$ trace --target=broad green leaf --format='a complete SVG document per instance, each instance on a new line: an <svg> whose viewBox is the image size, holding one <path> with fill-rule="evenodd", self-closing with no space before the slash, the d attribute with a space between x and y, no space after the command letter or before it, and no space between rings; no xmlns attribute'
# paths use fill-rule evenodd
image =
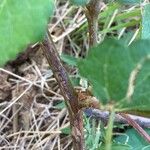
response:
<svg viewBox="0 0 150 150"><path fill-rule="evenodd" d="M37 42L43 39L43 37L45 34L49 18L52 14L53 10L53 0L1 0L0 3L0 66L4 64L7 61L14 58L19 52L25 49L25 48L28 44Z"/></svg>
<svg viewBox="0 0 150 150"><path fill-rule="evenodd" d="M150 39L150 4L148 4L144 6L144 8L142 16L142 39Z"/></svg>
<svg viewBox="0 0 150 150"><path fill-rule="evenodd" d="M148 142L142 137L140 137L142 136L138 134L136 130L135 132L135 129L128 129L123 135L117 136L119 137L114 138L115 141L122 144L127 144L131 146L131 150L140 150L144 149L145 150L149 150L150 148L150 146ZM145 129L146 132L150 134L150 129Z"/></svg>
<svg viewBox="0 0 150 150"><path fill-rule="evenodd" d="M126 144L114 143L113 142L111 149L112 150L132 150L130 146ZM97 150L106 150L105 147L106 146L102 146Z"/></svg>
<svg viewBox="0 0 150 150"><path fill-rule="evenodd" d="M113 144L111 150L131 150L131 147L129 145L125 145L121 144L117 143L119 144Z"/></svg>
<svg viewBox="0 0 150 150"><path fill-rule="evenodd" d="M104 104L108 104L109 103L114 104L116 109L136 111L143 111L150 112L150 72L150 41L146 40L137 41L128 47L124 45L122 41L110 39L105 41L101 44L95 47L91 48L91 49L87 58L79 61L78 65L80 74L84 77L87 78L93 87L93 92L96 97Z"/></svg>
<svg viewBox="0 0 150 150"><path fill-rule="evenodd" d="M70 0L71 3L75 5L85 6L85 5L89 3L90 0Z"/></svg>
<svg viewBox="0 0 150 150"><path fill-rule="evenodd" d="M119 2L123 4L131 4L129 5L133 4L137 4L141 2L143 0L116 0Z"/></svg>

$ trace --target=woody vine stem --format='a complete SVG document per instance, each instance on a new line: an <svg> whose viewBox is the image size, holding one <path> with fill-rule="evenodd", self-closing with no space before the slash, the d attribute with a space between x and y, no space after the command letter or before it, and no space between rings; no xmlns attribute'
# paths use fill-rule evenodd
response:
<svg viewBox="0 0 150 150"><path fill-rule="evenodd" d="M46 37L46 40L43 42L42 47L43 51L51 68L58 83L63 96L65 100L66 105L69 113L70 124L71 128L71 133L73 142L73 146L74 150L84 150L85 148L84 142L83 125L82 112L80 109L77 93L76 93L74 88L70 81L69 77L65 69L62 64L58 53L54 43L51 36L48 31L48 33ZM97 28L98 14L99 14L98 10L99 0L92 0L86 7L86 16L88 21L89 27L89 45L90 47L97 43Z"/></svg>
<svg viewBox="0 0 150 150"><path fill-rule="evenodd" d="M47 34L46 40L43 42L42 47L44 53L56 79L60 88L61 92L63 96L69 113L70 125L71 129L71 133L73 142L73 146L74 150L84 150L84 143L83 126L82 113L79 109L78 97L71 83L67 73L61 62L59 55L54 44L50 34L48 36Z"/></svg>

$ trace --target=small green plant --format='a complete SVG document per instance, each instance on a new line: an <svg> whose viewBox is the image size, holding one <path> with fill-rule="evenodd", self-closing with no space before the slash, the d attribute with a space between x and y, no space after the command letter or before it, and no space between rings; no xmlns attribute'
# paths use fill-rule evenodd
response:
<svg viewBox="0 0 150 150"><path fill-rule="evenodd" d="M77 33L88 26L89 38L89 52L87 58L75 60L63 55L62 59L71 64L77 66L79 70L80 78L85 78L92 88L92 93L94 97L96 97L98 102L95 104L92 96L87 97L81 102L72 84L57 52L55 45L51 36L47 29L48 22L53 13L53 8L54 4L53 0L0 0L0 66L4 65L8 60L13 59L21 50L25 49L28 44L33 43L40 42L45 56L50 65L64 97L69 114L71 129L71 133L73 141L73 146L75 150L81 150L85 149L84 142L88 148L93 149L103 149L108 150L115 149L131 149L132 145L130 142L117 144L120 138L113 139L113 125L115 114L119 113L123 117L150 143L150 136L140 128L137 125L128 115L128 113L149 117L150 115L150 35L150 4L145 4L138 0L126 0L115 2L107 2L108 7L105 11L101 12L102 6L102 1L98 0L70 0L71 3L82 7L87 19L88 24L83 25L81 29L78 29ZM86 127L89 132L85 143L84 140L83 123L82 112L83 108L91 106L103 110L110 112L110 117L104 138L100 143L101 137L100 133L94 133L94 129L90 128L90 124L87 119ZM132 34L131 38L121 39L122 34L125 28L135 26L133 25L138 25L139 27L136 32ZM117 13L121 9L123 5L128 4L134 5L136 2L137 8L128 12ZM117 40L115 36L108 37L106 33L110 33L115 30L120 31L118 38ZM104 24L104 28L100 32L98 26L100 23ZM95 136L95 145L90 141ZM125 22L126 18L131 18L129 22ZM101 34L101 39L99 39L99 34ZM112 26L113 22L117 24ZM98 42L102 42L99 45Z"/></svg>

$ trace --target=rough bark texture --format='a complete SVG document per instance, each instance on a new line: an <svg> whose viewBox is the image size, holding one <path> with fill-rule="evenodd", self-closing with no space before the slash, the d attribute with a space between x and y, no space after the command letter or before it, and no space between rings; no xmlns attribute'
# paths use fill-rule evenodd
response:
<svg viewBox="0 0 150 150"><path fill-rule="evenodd" d="M81 150L85 149L84 147L84 143L83 126L82 113L79 109L78 101L78 97L71 83L67 73L61 62L59 55L55 48L54 43L53 45L52 39L49 39L48 35L45 41L44 41L42 45L44 53L51 68L58 83L63 96L65 100L66 105L69 113L69 116L71 128L72 133L73 145L74 150Z"/></svg>

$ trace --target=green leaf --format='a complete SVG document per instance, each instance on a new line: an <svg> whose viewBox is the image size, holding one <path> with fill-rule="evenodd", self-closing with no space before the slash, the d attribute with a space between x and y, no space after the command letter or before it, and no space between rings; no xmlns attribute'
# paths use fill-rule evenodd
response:
<svg viewBox="0 0 150 150"><path fill-rule="evenodd" d="M70 77L71 82L73 85L74 86L80 86L80 80L81 80L79 76L77 75L74 77Z"/></svg>
<svg viewBox="0 0 150 150"><path fill-rule="evenodd" d="M63 101L59 103L54 106L54 107L58 109L62 109L66 107L65 104L65 102Z"/></svg>
<svg viewBox="0 0 150 150"><path fill-rule="evenodd" d="M101 145L100 141L102 141L102 130L100 128L101 123L97 124L96 120L89 118L88 119L85 115L84 120L84 122L85 126L84 124L85 136L85 144L87 149L90 150L95 150Z"/></svg>
<svg viewBox="0 0 150 150"><path fill-rule="evenodd" d="M61 57L62 60L69 65L76 66L77 66L77 58L75 58L75 57L64 54L62 54Z"/></svg>
<svg viewBox="0 0 150 150"><path fill-rule="evenodd" d="M66 127L66 128L61 129L62 133L68 135L72 134L71 133L70 127Z"/></svg>
<svg viewBox="0 0 150 150"><path fill-rule="evenodd" d="M119 2L123 4L128 4L132 5L133 4L137 4L141 2L143 0L116 0Z"/></svg>
<svg viewBox="0 0 150 150"><path fill-rule="evenodd" d="M85 5L89 3L90 0L70 0L71 3L75 5L85 6Z"/></svg>
<svg viewBox="0 0 150 150"><path fill-rule="evenodd" d="M150 39L150 4L148 4L144 6L144 8L142 16L142 39Z"/></svg>
<svg viewBox="0 0 150 150"><path fill-rule="evenodd" d="M113 143L111 149L112 150L132 150L130 146L126 144ZM106 146L103 146L98 149L99 150L106 150L105 147Z"/></svg>
<svg viewBox="0 0 150 150"><path fill-rule="evenodd" d="M110 103L114 104L116 109L126 110L144 111L149 112L150 104L150 55L150 41L146 40L137 41L128 47L124 45L122 41L115 40L111 39L105 41L101 44L95 47L91 48L88 57L84 60L80 60L78 63L80 73L83 77L87 78L93 87L93 92L96 97L104 104Z"/></svg>
<svg viewBox="0 0 150 150"><path fill-rule="evenodd" d="M118 144L114 143L112 146L111 150L131 150L131 147L128 145Z"/></svg>
<svg viewBox="0 0 150 150"><path fill-rule="evenodd" d="M135 129L128 129L124 134L119 136L113 139L117 142L123 144L127 144L131 146L132 148L130 149L135 150L140 150L144 149L145 150L149 150L150 148L150 146L148 142L144 139L142 138L144 137L140 137L142 136L138 134L136 130L135 132ZM144 130L150 134L150 129L146 129Z"/></svg>
<svg viewBox="0 0 150 150"><path fill-rule="evenodd" d="M52 15L53 11L53 0L5 0L1 0L0 3L0 66L4 64L7 60L14 59L15 57L20 51L25 49L25 48L28 44L37 42L43 39L43 37L45 34L49 18Z"/></svg>

